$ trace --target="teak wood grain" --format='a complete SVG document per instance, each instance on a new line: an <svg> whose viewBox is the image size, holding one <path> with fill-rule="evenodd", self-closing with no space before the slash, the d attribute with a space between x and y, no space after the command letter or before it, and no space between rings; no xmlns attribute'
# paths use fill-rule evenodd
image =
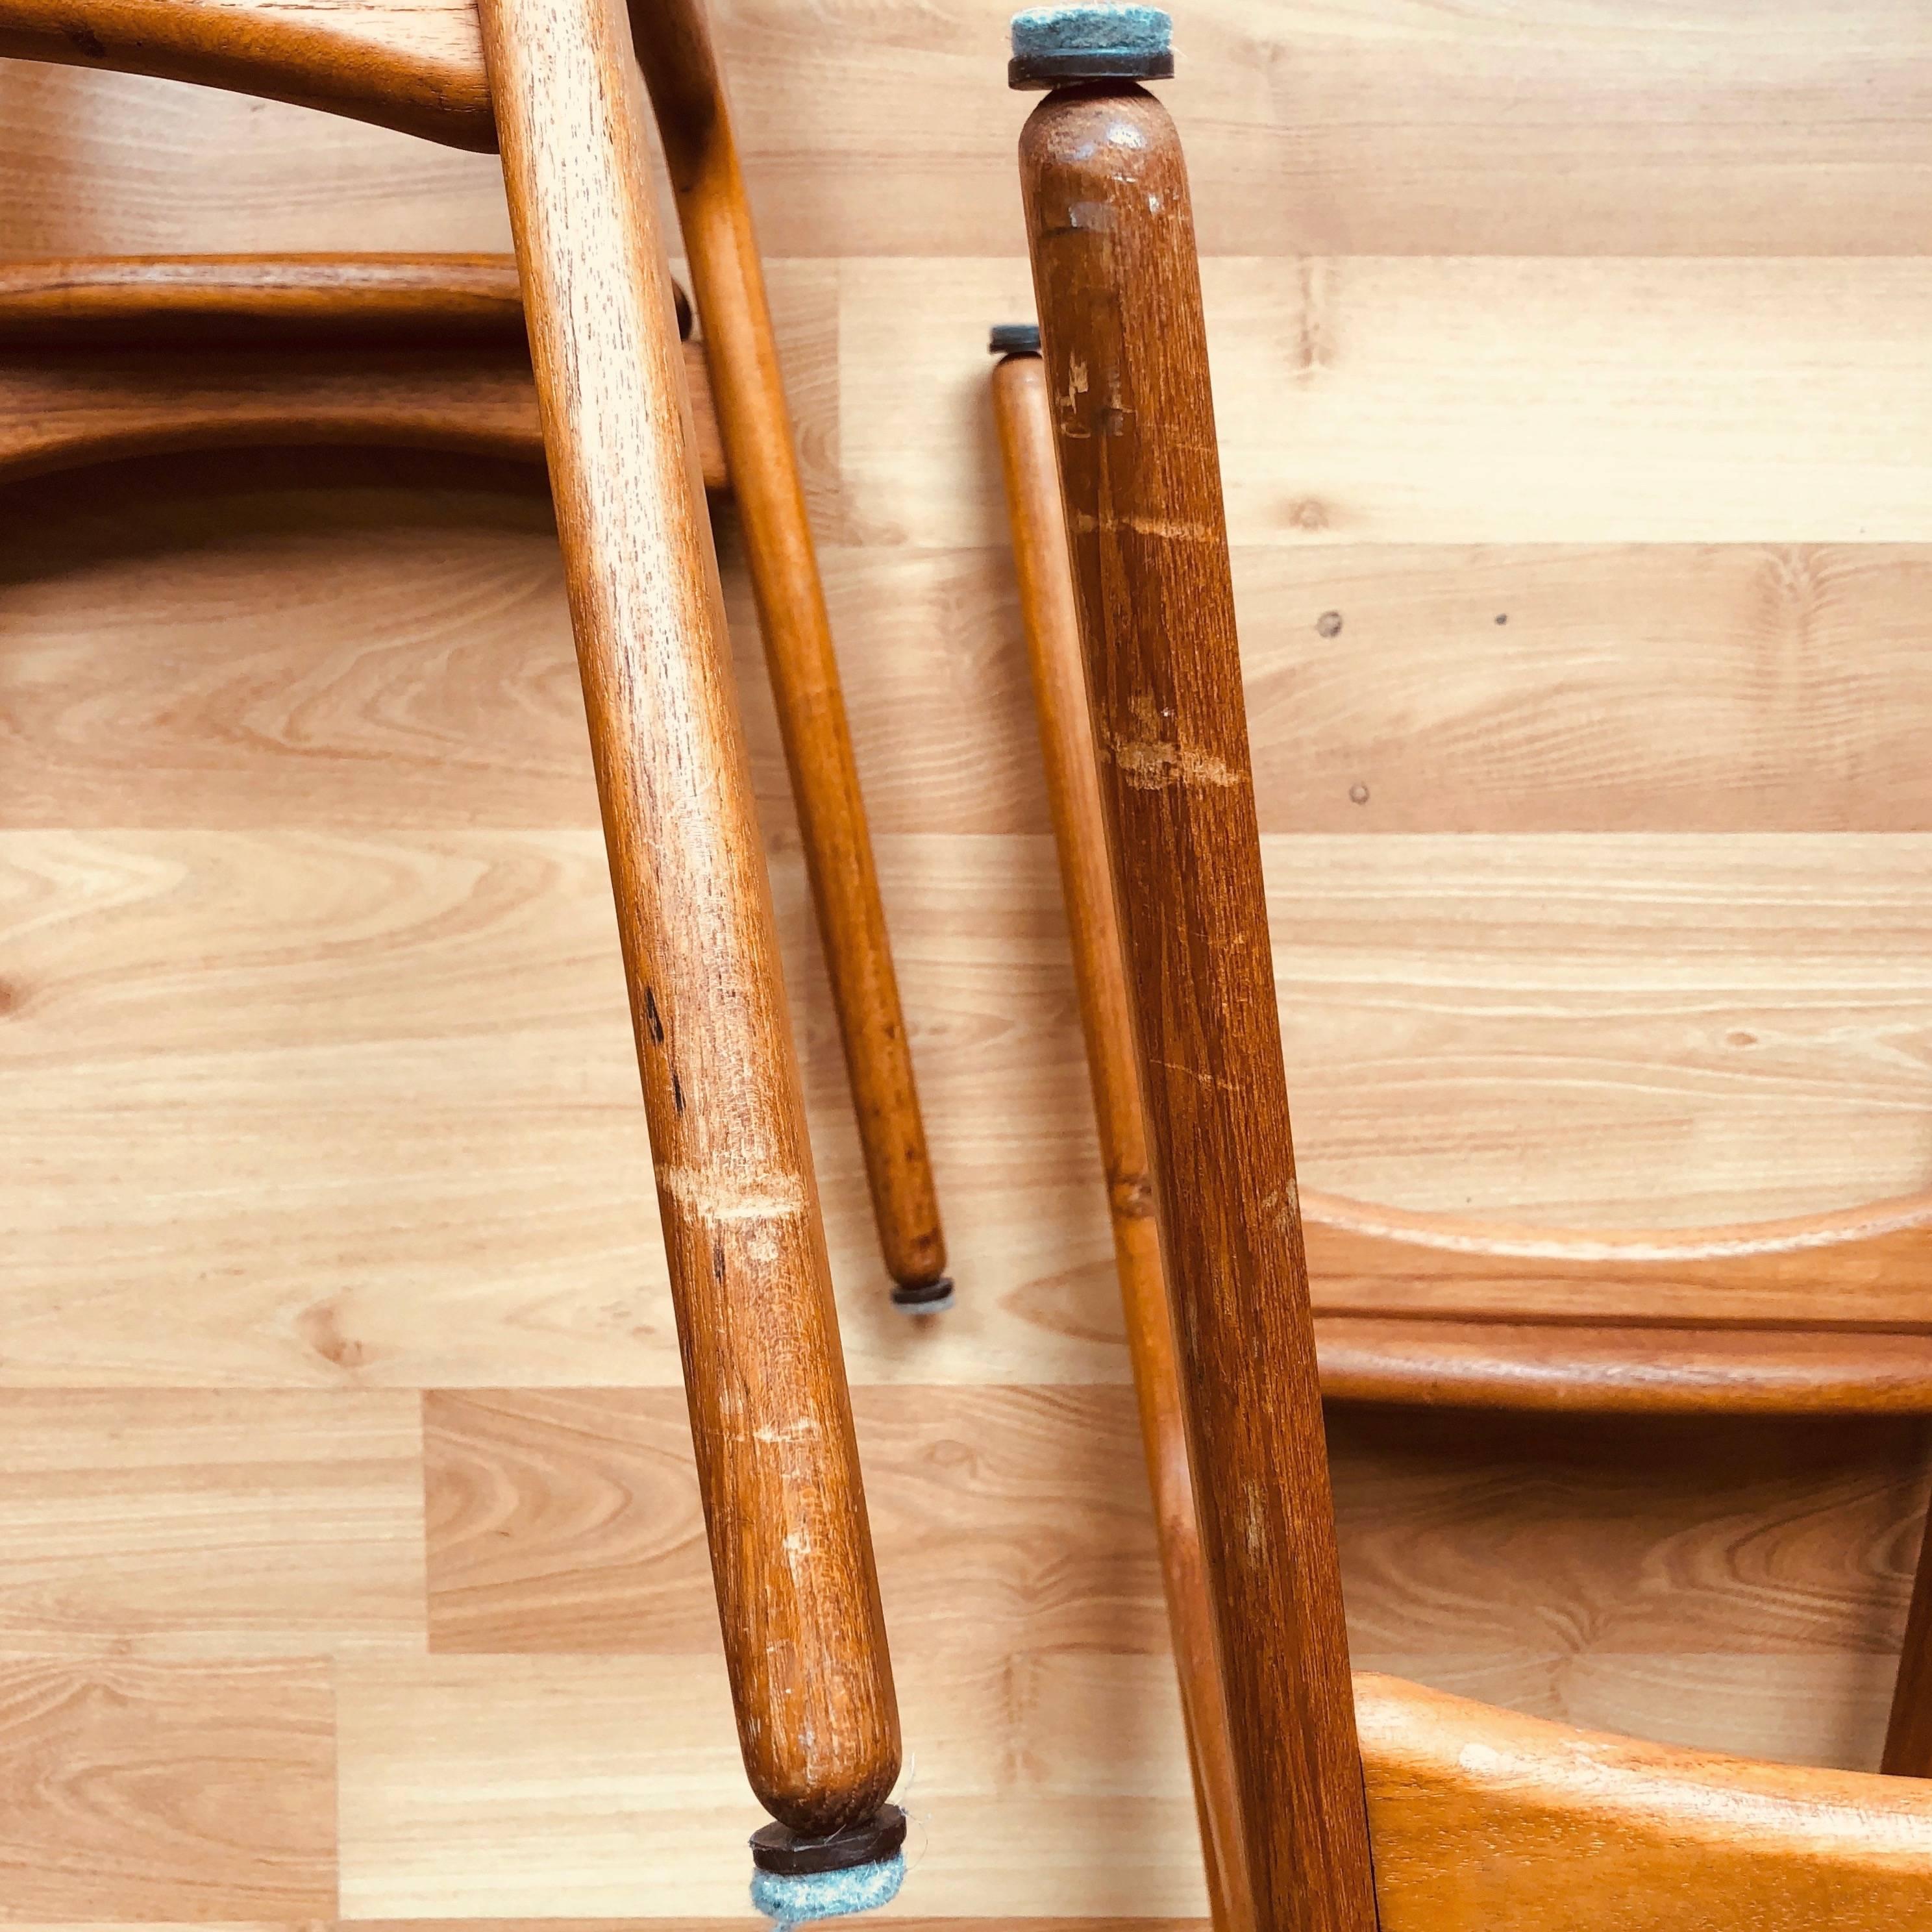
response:
<svg viewBox="0 0 1932 1932"><path fill-rule="evenodd" d="M656 233L634 56L626 26L612 7L565 3L547 10L483 10L488 102L501 114L506 185L591 729L693 1412L747 1769L768 1809L802 1831L833 1829L874 1809L897 1776L897 1730L821 1228L744 750L728 680L728 650L690 404L677 363L673 292ZM314 15L317 31L282 36L283 19L200 9L183 50L166 44L173 11L130 54L112 9L101 16L112 38L67 21L50 47L39 16L26 13L4 51L130 65L364 112L412 125L412 86L450 90L420 45L393 43L387 14ZM433 118L424 132L461 143L460 127ZM430 9L403 24L448 23Z"/></svg>
<svg viewBox="0 0 1932 1932"><path fill-rule="evenodd" d="M1043 368L1037 357L1015 356L998 364L992 382L1022 600L1117 1252L1156 1509L1215 1918L1223 1924L1246 1909L1225 1717L1203 1582L1172 1329L1150 1216L1152 1202L1132 1053L1130 1011L1107 873L1106 829L1098 790ZM1730 1376L1713 1376L1706 1342L1696 1367L1671 1359L1642 1330L1594 1337L1594 1359L1558 1330L1466 1330L1439 1321L1408 1336L1371 1316L1358 1318L1339 1364L1332 1343L1322 1360L1324 1389L1396 1400L1529 1401L1594 1408L1792 1403L1801 1390L1843 1402L1858 1398L1831 1380L1845 1365L1804 1330L1750 1336L1758 1350L1728 1362ZM1932 1635L1932 1566L1927 1566L1906 1629L1885 1764L1893 1772L1932 1769L1932 1682L1926 1678ZM1894 1395L1912 1376L1896 1341L1876 1337L1864 1345L1868 1372ZM1616 1270L1618 1244L1571 1242L1572 1267ZM1742 1262L1775 1268L1778 1249L1732 1240ZM1346 1205L1304 1196L1304 1215L1313 1220ZM1852 1233L1853 1266L1870 1268L1871 1240ZM1372 1298L1376 1250L1371 1245L1359 1291ZM1485 1256L1504 1272L1515 1256Z"/></svg>
<svg viewBox="0 0 1932 1932"><path fill-rule="evenodd" d="M707 487L721 487L724 463L714 395L726 400L723 418L739 471L736 496L796 808L802 825L887 1268L904 1289L941 1283L946 1259L926 1136L772 327L722 81L697 5L639 10L637 42L658 112L693 271L701 287L710 380L693 389ZM201 287L188 262L155 263L152 290L137 280L139 264L104 267L89 279L77 265L33 265L0 288L0 335L59 346L78 338L121 338L138 352L160 335L238 336L241 345L182 394L179 376L95 360L21 374L31 386L17 455L0 444L0 476L11 459L22 474L86 454L125 454L221 443L376 438L489 454L526 454L534 416L508 369L465 367L465 358L397 365L368 354L346 370L310 362L298 378L271 360L254 323L285 337L500 337L513 358L522 338L514 265L454 257L448 287L438 287L431 263L237 260L210 262ZM174 376L166 406L148 401L148 386ZM263 406L263 382L285 380L291 392Z"/></svg>
<svg viewBox="0 0 1932 1932"><path fill-rule="evenodd" d="M1634 1319L1757 1326L1781 1320L1801 1329L1888 1331L1903 1339L1908 1361L1932 1328L1926 1276L1932 1255L1932 1199L1918 1195L1832 1214L1709 1230L1570 1232L1490 1225L1322 1198L1307 1211L1323 1307L1339 1312L1378 1312L1519 1321L1532 1305L1550 1317L1604 1324Z"/></svg>
<svg viewBox="0 0 1932 1932"><path fill-rule="evenodd" d="M500 256L290 256L108 258L0 264L0 479L100 461L193 449L338 443L381 444L542 463L544 452L514 262ZM700 349L687 343L683 360L705 488L722 490L728 483Z"/></svg>
<svg viewBox="0 0 1932 1932"><path fill-rule="evenodd" d="M0 345L83 349L172 344L223 347L260 339L271 344L414 340L436 344L471 340L522 344L525 330L514 261L501 254L286 255L180 255L9 260L0 264Z"/></svg>
<svg viewBox="0 0 1932 1932"><path fill-rule="evenodd" d="M1922 1410L1932 1394L1932 1204L1920 1196L1831 1215L1707 1230L1576 1231L1536 1228L1389 1209L1309 1191L1301 1200L1316 1306L1328 1346L1324 1386L1368 1399L1448 1400L1553 1408Z"/></svg>
<svg viewBox="0 0 1932 1932"><path fill-rule="evenodd" d="M1342 1611L1268 934L1267 902L1248 761L1233 602L1186 172L1172 122L1148 94L1105 86L1049 94L1021 136L1021 168L1133 1023L1162 1262L1180 1340L1186 1422L1228 1715L1256 1922L1263 1932L1319 1932L1375 1924L1367 1826L1360 1801Z"/></svg>
<svg viewBox="0 0 1932 1932"><path fill-rule="evenodd" d="M1352 1648L1360 1665L1576 1724L1777 1760L1875 1770L1912 1586L1910 1563L1927 1492L1916 1419L1636 1416L1578 1420L1456 1411L1422 1414L1344 1406L1327 1417ZM1106 1785L1130 1756L1167 1763L1166 1790L1186 1797L1185 1744L1172 1682L1161 1563L1130 1388L854 1387L874 1540L902 1687L952 1658L1010 1676L1018 1703L1048 1654L1143 1656L1164 1715L1158 1736L1137 1730L1131 1703L1108 1708L1118 1758L1042 1752L1041 1773ZM430 1643L442 1652L714 1656L719 1646L687 1424L676 1390L438 1390L424 1399ZM926 1803L957 1795L956 1751L992 1747L974 1727L920 1738ZM19 1545L40 1556L44 1536L28 1512Z"/></svg>
<svg viewBox="0 0 1932 1932"><path fill-rule="evenodd" d="M902 1290L934 1289L945 1276L946 1252L924 1127L823 586L820 583L765 285L730 117L703 0L633 0L634 41L656 113L700 314L711 388L744 531L745 549L842 1034L878 1229L889 1271Z"/></svg>
<svg viewBox="0 0 1932 1932"><path fill-rule="evenodd" d="M490 100L474 0L325 0L325 4L290 4L290 0L8 0L0 12L0 58L98 66L231 89L364 118L458 148L487 150L494 145Z"/></svg>
<svg viewBox="0 0 1932 1932"><path fill-rule="evenodd" d="M1914 1590L1903 1640L1900 1669L1895 1684L1882 1765L1887 1774L1932 1780L1932 1527L1921 1531Z"/></svg>
<svg viewBox="0 0 1932 1932"><path fill-rule="evenodd" d="M1923 1181L1926 766L1923 548L1824 539L1888 470L1922 480L1926 15L1886 0L1786 10L1774 31L1730 4L1692 0L1660 40L1654 18L1370 10L1314 17L1226 0L1180 24L1204 244L1228 252L1418 252L1413 281L1355 260L1321 265L1341 363L1295 377L1299 310L1274 298L1225 306L1269 271L1204 262L1218 373L1257 372L1239 395L1257 436L1326 472L1372 437L1354 500L1412 530L1478 502L1466 460L1504 498L1478 547L1328 540L1256 526L1234 560L1299 1156L1332 1195L1585 1228L1728 1223L1904 1193ZM357 1388L653 1382L677 1379L581 706L546 508L406 468L371 488L372 466L192 459L14 493L4 644L6 1383L95 1391L99 1467L146 1390L316 1390L320 1412ZM811 909L796 853L775 860L855 1381L944 1383L932 1429L878 1438L883 1412L855 1389L868 1469L940 1450L964 1484L981 1456L981 1526L897 1646L902 1678L947 1654L940 1632L949 1575L999 1651L946 1722L902 1684L933 1820L906 1904L918 1913L1201 1912L1192 1816L979 353L988 316L1029 298L1013 218L1014 118L990 58L1009 9L722 0L715 9L804 440L821 555L958 1258L988 1286L970 1325L913 1352L878 1273L832 1013L812 967ZM1911 1430L1894 1424L1880 1508L1856 1430L1340 1412L1332 1442L1358 1661L1600 1729L1822 1764L1876 1765L1922 1504ZM746 1810L722 1668L704 1682L672 1746L686 1658L574 1660L574 1695L544 1676L518 1696L524 1659L478 1665L425 1720L403 1699L393 1735L422 1753L391 1858L354 1856L355 1909L686 1910L741 1922ZM135 76L14 65L0 120L0 238L13 256L122 250L506 248L498 170L373 128ZM1696 470L1734 544L1683 543L1682 505L1663 499L1655 543L1543 541L1554 522L1588 538L1622 527L1617 472L1586 458L1551 496L1514 490L1516 440L1606 368L1654 475ZM34 1909L136 1920L183 1909L180 1846L122 1835L112 1870L70 1865ZM1474 308L1525 374L1472 436L1438 405ZM782 844L785 788L741 566L725 560L761 805ZM1006 1744L1015 1708L1046 1680L1035 1636L1076 1642L1108 1700ZM586 1746L568 1781L526 1781L520 1748L589 1714L633 1774L614 1816L608 1759ZM334 1648L329 1606L262 1596L262 1642ZM946 550L881 527L895 502L962 508ZM1776 407L1778 460L1747 471L1722 454L1748 412ZM1826 416L1877 394L1890 422L1862 454L1827 434ZM344 1806L368 1820L392 1788L360 1750L344 1760ZM443 1780L437 1721L496 1720L466 1769ZM996 1403L1046 1380L1096 1384L1105 1426L1071 1396L1057 1408ZM714 1616L701 1549L687 1550L680 1630ZM1023 1634L992 1588L1030 1578L1052 1622ZM1297 428L1298 397L1346 381L1325 443ZM880 101L938 138L881 157ZM1118 1582L1094 1568L1096 1496L1116 1520ZM599 1648L649 1634L607 1601ZM982 1451L1010 1429L1032 1474ZM1063 1594L1062 1536L1078 1539L1081 1581ZM970 1754L982 1784L949 1775L938 1747ZM582 1603L597 1576L562 1576L554 1601ZM260 1500L280 1515L284 1477L266 1467ZM975 1859L988 1823L1018 1856ZM362 1664L334 1666L350 1700L365 1697ZM700 1803L685 1744L711 1750Z"/></svg>
<svg viewBox="0 0 1932 1932"><path fill-rule="evenodd" d="M355 1919L591 1912L605 1918L742 1918L742 1872L680 1852L730 1806L739 1768L707 1712L722 1694L722 1663L713 1657L562 1655L350 1658L341 1666L344 1907ZM1354 1678L1379 1846L1384 1919L1422 1932L1437 1888L1448 1911L1472 1899L1495 1925L1561 1926L1563 1906L1601 1912L1595 1927L1690 1932L1751 1920L1782 1883L1813 1917L1766 1918L1778 1932L1833 1923L1819 1895L1856 1912L1866 1885L1888 1909L1924 1884L1924 1789L1901 1780L1759 1763L1688 1748L1662 1747L1510 1714L1364 1672ZM928 1851L914 1876L933 1920L999 1924L1046 1910L1147 1919L1200 1910L1198 1875L1176 1859L1192 1829L1180 1727L1166 1659L1064 1651L1032 1657L1018 1670L958 1646L922 1651L904 1686L908 1721L929 1742ZM1622 1921L1590 1881L1590 1846L1622 1856L1646 1916ZM1086 1863L1078 1847L1094 1833L1120 1840L1118 1858ZM975 1858L988 1839L1014 1847L1010 1859ZM653 1713L647 1732L628 1719L639 1708Z"/></svg>
<svg viewBox="0 0 1932 1932"><path fill-rule="evenodd" d="M643 136L644 105L627 25L614 0L484 0L481 15L604 825L726 1649L747 1771L761 1803L795 1830L828 1833L869 1816L898 1774L897 1718L818 1196L713 553L678 354L671 285L658 235Z"/></svg>
<svg viewBox="0 0 1932 1932"><path fill-rule="evenodd" d="M188 492L162 497L134 476L81 478L7 545L9 752L0 767L8 879L8 1286L0 1312L6 1379L13 1386L671 1384L680 1371L630 1062L629 1029L552 528L535 495ZM1316 839L1268 844L1274 938L1308 1166L1414 1199L1521 1198L1545 1220L1680 1215L1699 1189L1723 1205L1851 1190L1881 1160L1910 1163L1924 1111L1911 1042L1926 938L1916 840L1595 845ZM881 842L890 900L916 965L922 1072L948 1140L975 1263L1007 1285L968 1328L909 1343L902 1316L867 1306L874 1250L832 1018L815 985L810 904L796 853L773 861L827 1187L854 1378L994 1384L1126 1380L1128 1364L1057 872L1045 838ZM1884 1329L1817 1336L1798 1361L1771 1329L1688 1327L1663 1312L1619 1336L1545 1319L1379 1323L1318 1313L1324 1374L1370 1394L1383 1372L1447 1400L1444 1364L1520 1406L1641 1401L1660 1406L1925 1408L1923 1353ZM1706 1072L1699 1042L1744 1021L1781 1064ZM1815 1317L1798 1282L1774 1316L1780 1326ZM776 817L784 770L769 731L763 761ZM1581 948L1563 907L1596 902ZM248 1177L247 1191L209 1191L208 1171ZM1588 1037L1583 1085L1563 1042ZM760 684L753 645L739 688Z"/></svg>
<svg viewBox="0 0 1932 1932"><path fill-rule="evenodd" d="M1165 1270L1179 1310L1189 1372L1180 1382L1225 1670L1289 1735L1285 1756L1312 1789L1274 1771L1273 1802L1286 1815L1351 1805L1358 1789L1353 1724L1330 1708L1332 1658L1298 1618L1254 1586L1247 1568L1268 1549L1264 1486L1279 1482L1313 1520L1299 1556L1334 1522L1324 1466L1298 1469L1291 1458L1319 1417L1288 1118L1267 954L1268 930L1184 172L1172 121L1144 91L1117 82L1053 94L1029 122L1021 154L1132 1019L1133 1052L1153 1155ZM1932 1923L1932 1794L1922 1784L1702 1760L1549 1726L1401 1686L1364 1680L1360 1744L1375 1843L1372 1877L1304 1852L1290 1923L1397 1927L1766 1924ZM1252 1801L1269 1739L1244 1730L1240 1696L1230 1699L1264 1924L1271 1909L1263 1812ZM1254 1262L1285 1240L1288 1308L1300 1317L1298 1348L1275 1343ZM1273 1176L1244 1143L1260 1116L1279 1149ZM1232 1338L1243 1315L1253 1332L1250 1378ZM1246 1546L1220 1508L1229 1491L1239 1498ZM1221 835L1211 847L1192 842L1204 824Z"/></svg>
<svg viewBox="0 0 1932 1932"><path fill-rule="evenodd" d="M994 369L992 386L1031 679L1069 925L1126 1333L1138 1402L1144 1454L1153 1494L1214 1923L1225 1932L1244 1932L1254 1924L1228 1719L1220 1677L1186 1436L1178 1344L1163 1274L1132 1046L1132 1018L1110 880L1104 810L1095 765L1078 625L1042 362L1036 355L1006 357Z"/></svg>
<svg viewBox="0 0 1932 1932"><path fill-rule="evenodd" d="M1852 1932L1932 1927L1932 1784L1779 1766L1679 1750L1552 1725L1392 1680L1365 1676L1356 1678L1357 1712L1375 1846L1382 1932L1702 1932L1718 1924L1802 1932L1827 1925Z"/></svg>
<svg viewBox="0 0 1932 1932"><path fill-rule="evenodd" d="M1932 1398L1932 1202L1917 1199L1778 1225L1650 1235L1535 1230L1384 1210L1310 1190L1301 1193L1324 1390L1336 1396L1492 1406L1665 1410L1735 1406L1784 1409L1919 1407ZM1148 1212L1144 1136L1132 1068L1129 997L1121 976L1078 647L1043 372L1037 358L1012 357L993 377L1016 563L1112 1213L1131 1338L1144 1335L1136 1306L1164 1305ZM1136 1380L1172 1399L1172 1379L1162 1361L1136 1348ZM1618 1318L1678 1324L1663 1333L1610 1325Z"/></svg>
<svg viewBox="0 0 1932 1932"><path fill-rule="evenodd" d="M1852 16L1816 0L1792 4L1771 35L1720 0L1683 0L1664 52L1643 20L1544 8L1533 15L1439 16L1381 0L1340 18L1257 7L1252 0L1200 0L1180 26L1188 86L1200 106L1192 151L1204 246L1213 254L1253 258L1353 251L1394 255L1859 256L1911 255L1932 217L1925 136L1917 118L1932 58L1924 20L1890 0L1862 0ZM1012 255L1011 155L1000 136L1004 76L986 58L1012 9L1002 0L938 0L880 14L842 0L822 41L778 0L732 0L718 10L724 54L741 101L784 101L784 112L749 119L742 132L769 248L782 257ZM108 156L105 221L172 221L177 246L184 218L214 235L225 224L289 218L271 197L246 208L194 178L192 110L174 111L165 147L144 139ZM381 214L428 246L449 209L470 218L481 200L475 177L442 177L436 208ZM898 153L882 169L874 119L880 100L891 99L908 125L944 129L938 153ZM464 10L452 4L414 22L359 7L365 35L455 34ZM358 198L393 179L393 152L370 142L357 149ZM14 154L30 156L42 103L10 132ZM290 30L319 36L331 23L278 8ZM85 97L119 112L130 96L105 88ZM30 224L58 212L28 207L14 218ZM176 206L183 178L199 206ZM272 230L239 245L278 246ZM141 41L158 38L148 6ZM100 245L139 245L124 233Z"/></svg>

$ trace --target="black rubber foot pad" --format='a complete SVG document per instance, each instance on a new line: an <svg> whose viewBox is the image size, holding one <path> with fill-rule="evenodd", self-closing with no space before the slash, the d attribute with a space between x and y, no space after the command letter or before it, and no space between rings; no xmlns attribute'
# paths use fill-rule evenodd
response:
<svg viewBox="0 0 1932 1932"><path fill-rule="evenodd" d="M1122 50L1010 59L1009 88L1016 91L1047 91L1084 81L1168 80L1174 76L1173 52L1143 52Z"/></svg>
<svg viewBox="0 0 1932 1932"><path fill-rule="evenodd" d="M941 1312L952 1306L954 1300L954 1284L950 1276L942 1276L931 1282L912 1284L896 1283L890 1293L893 1305L908 1312L922 1315Z"/></svg>
<svg viewBox="0 0 1932 1932"><path fill-rule="evenodd" d="M887 1803L870 1820L824 1839L806 1838L776 1822L753 1833L749 1841L754 1865L760 1870L786 1876L800 1876L850 1869L890 1857L903 1846L907 1830L906 1815L898 1806Z"/></svg>

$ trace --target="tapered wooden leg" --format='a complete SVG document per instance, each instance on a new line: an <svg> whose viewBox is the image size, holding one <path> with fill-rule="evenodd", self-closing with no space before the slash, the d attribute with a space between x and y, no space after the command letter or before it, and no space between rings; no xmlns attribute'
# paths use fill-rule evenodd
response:
<svg viewBox="0 0 1932 1932"><path fill-rule="evenodd" d="M1190 1745L1214 1924L1220 1932L1250 1932L1253 1923L1231 1742L1188 1458L1178 1349L1161 1262L1108 858L1044 368L1038 354L1018 353L997 364L992 382L1031 676L1066 910L1144 1445L1155 1503L1166 1594Z"/></svg>
<svg viewBox="0 0 1932 1932"><path fill-rule="evenodd" d="M1160 104L1130 83L1106 81L1051 93L1029 120L1021 142L1022 173L1108 837L1164 1270L1173 1298L1203 1550L1223 1672L1256 1923L1262 1932L1369 1932L1376 1909L1292 1155L1187 182L1177 134Z"/></svg>
<svg viewBox="0 0 1932 1932"><path fill-rule="evenodd" d="M702 0L631 0L635 42L656 114L677 205L710 374L790 776L882 1249L902 1306L929 1310L950 1302L944 1243L911 1060L826 610L796 460L760 260L725 97Z"/></svg>
<svg viewBox="0 0 1932 1932"><path fill-rule="evenodd" d="M1888 1774L1932 1778L1932 1526L1922 1533L1922 1546L1894 1690L1881 1768Z"/></svg>
<svg viewBox="0 0 1932 1932"><path fill-rule="evenodd" d="M621 0L482 0L481 15L619 916L722 1624L746 1767L759 1799L794 1830L825 1834L868 1817L885 1798L898 1771L898 1724L816 1192L719 595L643 137L643 98Z"/></svg>

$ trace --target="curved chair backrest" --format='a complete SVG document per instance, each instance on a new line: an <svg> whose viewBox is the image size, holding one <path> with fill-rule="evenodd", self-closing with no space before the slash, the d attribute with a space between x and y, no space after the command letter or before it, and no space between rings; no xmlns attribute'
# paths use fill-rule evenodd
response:
<svg viewBox="0 0 1932 1932"><path fill-rule="evenodd" d="M534 382L584 685L740 1745L758 1798L785 1827L816 1837L871 1825L898 1774L898 1720L802 1102L668 272L656 223L639 52L620 0L433 0L290 7L262 0L0 0L0 53L163 74L308 104L502 154ZM703 44L702 19L687 5L674 57Z"/></svg>
<svg viewBox="0 0 1932 1932"><path fill-rule="evenodd" d="M1766 1928L1932 1927L1932 1782L1759 1766L1588 1735L1372 1678L1349 1682L1314 1361L1315 1329L1293 1162L1187 182L1172 122L1100 50L1032 116L1021 142L1022 178L1099 781L1161 1270L1173 1306L1168 1380L1192 1471L1208 1632L1197 1694L1223 1730L1242 1892L1216 1900L1217 1921L1282 1932L1472 1932L1495 1927L1688 1932L1730 1923ZM1879 1292L1906 1293L1904 1264ZM1488 1279L1482 1259L1467 1257L1466 1280Z"/></svg>
<svg viewBox="0 0 1932 1932"><path fill-rule="evenodd" d="M138 455L242 447L347 444L428 449L541 464L544 452L514 264L508 256L374 256L113 257L0 263L0 482ZM728 488L726 467L701 350L686 342L685 369L706 490Z"/></svg>
<svg viewBox="0 0 1932 1932"><path fill-rule="evenodd" d="M489 152L497 144L480 25L472 0L322 0L322 4L296 7L265 0L9 0L0 10L0 57L99 68L194 82L309 106L380 124L460 148Z"/></svg>

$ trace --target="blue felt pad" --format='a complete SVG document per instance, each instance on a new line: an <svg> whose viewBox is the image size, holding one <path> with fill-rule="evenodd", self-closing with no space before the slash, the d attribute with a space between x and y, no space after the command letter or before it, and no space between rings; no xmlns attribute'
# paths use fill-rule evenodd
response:
<svg viewBox="0 0 1932 1932"><path fill-rule="evenodd" d="M842 1870L802 1876L788 1876L754 1870L750 1897L754 1909L781 1928L866 1912L890 1903L899 1892L906 1869L902 1851L885 1858Z"/></svg>
<svg viewBox="0 0 1932 1932"><path fill-rule="evenodd" d="M1087 4L1034 8L1014 15L1011 24L1011 52L1016 62L1077 53L1156 54L1168 51L1172 44L1172 20L1166 10L1142 4Z"/></svg>

